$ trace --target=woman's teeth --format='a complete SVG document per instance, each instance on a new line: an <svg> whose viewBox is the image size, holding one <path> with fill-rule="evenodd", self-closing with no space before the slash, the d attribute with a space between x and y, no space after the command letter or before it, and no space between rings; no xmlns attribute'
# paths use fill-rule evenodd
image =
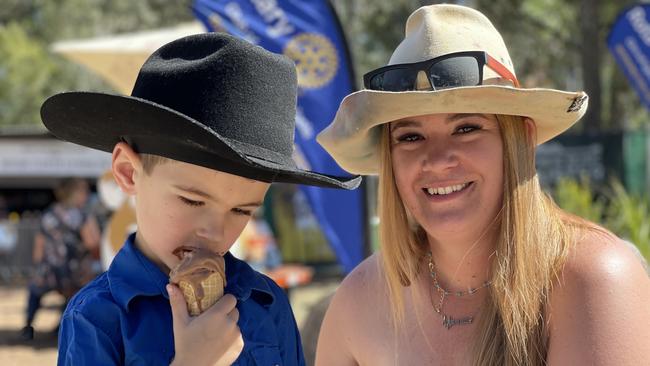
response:
<svg viewBox="0 0 650 366"><path fill-rule="evenodd" d="M445 187L433 188L426 188L425 191L430 195L445 195L462 190L463 189L469 185L469 183L464 183L462 184Z"/></svg>

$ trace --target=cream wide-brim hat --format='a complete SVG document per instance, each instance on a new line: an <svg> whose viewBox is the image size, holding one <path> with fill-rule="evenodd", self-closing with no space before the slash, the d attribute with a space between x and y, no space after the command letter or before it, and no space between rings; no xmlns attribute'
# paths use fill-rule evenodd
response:
<svg viewBox="0 0 650 366"><path fill-rule="evenodd" d="M317 136L317 140L333 157L342 168L351 173L366 175L377 175L379 170L379 142L382 124L408 117L442 113L478 113L522 116L531 118L536 124L537 145L545 142L566 130L585 114L589 99L584 91L572 92L540 88L518 88L486 66L483 73L483 85L470 87L459 87L440 90L393 92L364 89L350 94L343 99L332 123ZM499 61L515 76L515 71L502 37L487 18L482 13L470 8L454 5L432 5L419 8L407 20L405 37L391 57L388 65L418 62L455 52L470 51L484 51Z"/></svg>

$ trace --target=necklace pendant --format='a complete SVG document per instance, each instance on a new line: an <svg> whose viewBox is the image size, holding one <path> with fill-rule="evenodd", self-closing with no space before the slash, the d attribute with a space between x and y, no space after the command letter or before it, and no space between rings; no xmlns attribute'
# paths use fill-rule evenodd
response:
<svg viewBox="0 0 650 366"><path fill-rule="evenodd" d="M465 317L458 319L454 319L454 318L450 316L444 315L443 318L443 326L445 326L448 330L455 325L468 325L472 323L473 319L473 317Z"/></svg>

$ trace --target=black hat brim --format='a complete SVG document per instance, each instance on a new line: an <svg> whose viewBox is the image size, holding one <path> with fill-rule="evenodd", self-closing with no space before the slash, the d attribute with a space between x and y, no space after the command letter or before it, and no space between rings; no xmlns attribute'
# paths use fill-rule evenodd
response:
<svg viewBox="0 0 650 366"><path fill-rule="evenodd" d="M46 100L41 109L41 115L44 125L58 138L77 144L111 153L116 144L121 141L129 143L137 152L157 155L265 182L280 182L301 184L332 188L354 189L361 183L361 177L341 177L318 173L298 168L295 163L262 148L247 146L222 136L188 116L166 107L137 97L88 92L68 92L55 95Z"/></svg>

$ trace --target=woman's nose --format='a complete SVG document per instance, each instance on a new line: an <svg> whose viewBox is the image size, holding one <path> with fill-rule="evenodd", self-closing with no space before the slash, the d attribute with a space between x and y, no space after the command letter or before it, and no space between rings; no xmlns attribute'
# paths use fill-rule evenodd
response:
<svg viewBox="0 0 650 366"><path fill-rule="evenodd" d="M422 166L422 171L440 172L457 167L459 162L458 157L458 153L452 144L442 139L432 140L434 139L428 139L421 162Z"/></svg>

